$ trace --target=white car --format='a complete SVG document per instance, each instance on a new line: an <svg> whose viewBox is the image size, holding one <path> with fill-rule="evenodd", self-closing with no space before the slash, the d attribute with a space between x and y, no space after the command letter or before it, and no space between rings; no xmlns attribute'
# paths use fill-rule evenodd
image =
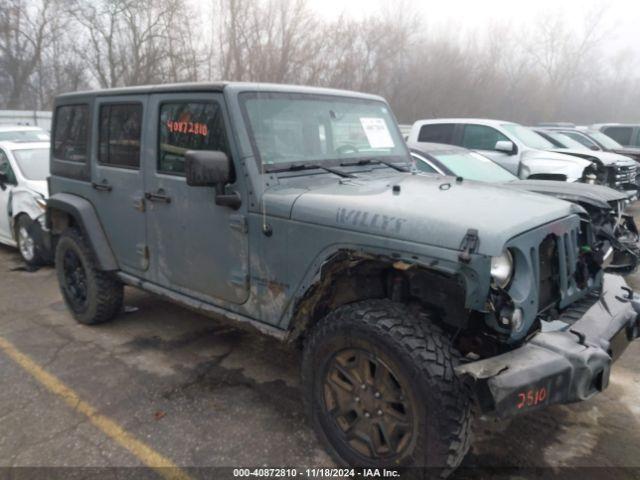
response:
<svg viewBox="0 0 640 480"><path fill-rule="evenodd" d="M48 142L50 139L50 134L46 131L39 127L15 125L0 125L0 142L8 141L19 142L41 142L43 141Z"/></svg>
<svg viewBox="0 0 640 480"><path fill-rule="evenodd" d="M450 144L478 151L522 179L542 179L603 184L621 190L628 190L628 185L615 181L623 176L628 184L635 184L636 166L629 158L615 155L599 155L586 153L582 150L557 149L555 145L530 128L511 122L496 120L462 118L458 119L443 119L421 120L414 123L409 136L409 143L425 142Z"/></svg>
<svg viewBox="0 0 640 480"><path fill-rule="evenodd" d="M22 257L29 266L36 266L48 261L50 249L49 239L45 227L45 211L48 194L47 178L49 174L49 142L0 142L0 243L18 247Z"/></svg>

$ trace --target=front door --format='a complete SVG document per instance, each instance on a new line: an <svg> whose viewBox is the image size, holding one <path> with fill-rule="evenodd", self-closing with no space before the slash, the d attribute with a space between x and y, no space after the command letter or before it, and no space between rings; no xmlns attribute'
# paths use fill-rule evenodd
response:
<svg viewBox="0 0 640 480"><path fill-rule="evenodd" d="M211 187L191 187L186 184L185 175L184 153L188 150L224 151L231 159L233 151L230 147L228 124L222 93L203 93L194 94L153 94L149 100L149 110L153 116L148 132L154 138L153 159L145 164L145 180L147 212L147 236L149 243L153 282L160 285L206 301L222 301L242 303L248 298L248 247L244 215L246 203L238 211L215 204L215 189Z"/></svg>
<svg viewBox="0 0 640 480"><path fill-rule="evenodd" d="M92 180L93 191L92 199L112 249L122 271L143 276L148 267L148 251L146 245L146 234L144 204L144 176L141 169L142 152L146 149L142 137L142 126L145 122L147 95L135 96L98 98L95 106L97 113L97 135L95 140Z"/></svg>
<svg viewBox="0 0 640 480"><path fill-rule="evenodd" d="M475 124L465 124L463 128L461 145L468 149L480 151L482 154L490 158L504 168L508 170L515 175L519 175L520 159L520 155L497 151L495 148L497 141L512 141L509 138L494 128L485 125Z"/></svg>
<svg viewBox="0 0 640 480"><path fill-rule="evenodd" d="M4 174L7 180L0 185L0 240L3 243L13 244L14 240L11 230L11 225L9 213L11 192L16 183L16 178L6 153L0 148L0 173Z"/></svg>

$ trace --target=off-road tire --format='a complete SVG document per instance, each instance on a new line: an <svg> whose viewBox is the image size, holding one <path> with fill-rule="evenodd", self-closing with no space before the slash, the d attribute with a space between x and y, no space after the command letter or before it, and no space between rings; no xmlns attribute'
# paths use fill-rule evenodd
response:
<svg viewBox="0 0 640 480"><path fill-rule="evenodd" d="M74 228L68 228L60 237L56 245L55 258L56 271L62 295L67 306L77 321L82 324L91 325L103 323L112 319L122 310L123 298L123 285L112 272L99 271L93 252L79 231ZM79 302L74 296L70 290L68 279L65 270L66 259L76 256L80 263L79 269L84 273L86 288L85 302Z"/></svg>
<svg viewBox="0 0 640 480"><path fill-rule="evenodd" d="M42 235L39 239L37 235L34 235L34 229L39 228L39 225L26 214L21 214L17 219L15 226L15 236L18 250L23 261L27 266L33 269L45 264L47 261L45 253L44 254L45 248L42 244ZM32 252L30 257L24 254L22 242L25 240L22 233L24 231L29 238L26 240L32 242L31 251Z"/></svg>
<svg viewBox="0 0 640 480"><path fill-rule="evenodd" d="M415 478L445 477L459 465L469 448L471 440L471 397L469 389L453 372L461 356L451 345L449 340L426 312L415 313L405 306L388 300L368 300L340 307L320 321L313 329L305 343L302 366L302 379L306 412L321 441L335 460L342 466L381 468L419 467L406 469L406 473ZM416 406L415 436L404 453L387 465L381 464L380 459L371 458L367 462L344 440L344 436L324 406L324 376L331 361L343 349L369 347L376 354L386 355L385 360L401 368L402 372L392 371L409 380L410 392Z"/></svg>

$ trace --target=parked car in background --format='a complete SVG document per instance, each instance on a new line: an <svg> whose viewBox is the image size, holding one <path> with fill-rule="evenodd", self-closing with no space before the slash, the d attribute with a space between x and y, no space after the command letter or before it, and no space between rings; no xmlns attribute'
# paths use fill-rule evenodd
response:
<svg viewBox="0 0 640 480"><path fill-rule="evenodd" d="M9 125L32 126L39 127L48 132L51 128L52 111L24 110L0 110L0 126Z"/></svg>
<svg viewBox="0 0 640 480"><path fill-rule="evenodd" d="M607 124L597 124L590 127L595 130L598 130L610 137L622 146L629 147L636 147L640 148L640 124L628 124L611 123Z"/></svg>
<svg viewBox="0 0 640 480"><path fill-rule="evenodd" d="M600 177L597 183L609 186L616 189L628 191L632 193L637 191L639 179L637 175L637 162L631 158L617 153L601 151L596 151L579 142L562 132L553 130L546 130L539 128L533 128L537 133L542 136L554 145L558 151L583 158L592 160L601 165L614 163L615 167L606 167L598 169Z"/></svg>
<svg viewBox="0 0 640 480"><path fill-rule="evenodd" d="M49 142L0 142L0 243L18 247L23 260L30 266L36 266L49 260L50 254L49 238L44 229L46 202L48 196L47 179L49 175Z"/></svg>
<svg viewBox="0 0 640 480"><path fill-rule="evenodd" d="M49 141L50 137L49 133L41 128L29 126L11 125L0 125L0 141L23 142L36 142Z"/></svg>
<svg viewBox="0 0 640 480"><path fill-rule="evenodd" d="M599 161L594 158L586 159L579 156L558 152L553 144L529 128L515 123L496 120L470 119L435 119L414 122L408 142L429 142L455 145L481 152L512 173L522 179L549 179L573 182L596 183L604 184L608 176L607 171L621 169L624 164L608 158Z"/></svg>
<svg viewBox="0 0 640 480"><path fill-rule="evenodd" d="M589 216L600 249L606 249L606 244L611 245L615 251L608 269L624 273L630 273L636 269L640 258L640 250L638 246L639 234L632 215L625 214L624 209L630 200L626 193L604 186L545 180L522 180L481 154L462 148L443 144L423 143L410 143L409 145L416 169L424 173L454 176L466 180L489 182L558 198L578 204L585 209Z"/></svg>
<svg viewBox="0 0 640 480"><path fill-rule="evenodd" d="M600 131L588 128L554 127L544 127L544 131L554 131L559 132L579 142L594 151L602 151L620 154L631 158L640 163L640 148L623 146L607 135Z"/></svg>

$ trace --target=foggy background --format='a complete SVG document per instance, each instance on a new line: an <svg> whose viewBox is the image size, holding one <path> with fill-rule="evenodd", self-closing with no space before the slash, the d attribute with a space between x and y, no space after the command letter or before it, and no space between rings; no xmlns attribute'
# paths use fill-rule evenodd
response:
<svg viewBox="0 0 640 480"><path fill-rule="evenodd" d="M541 121L571 121L582 124L604 121L640 121L640 1L550 0L513 1L497 0L387 1L353 0L0 0L0 109L49 109L56 94L82 89L187 81L234 80L305 84L350 89L383 95L389 100L400 122L409 123L420 118L451 116L481 116L532 124Z"/></svg>

